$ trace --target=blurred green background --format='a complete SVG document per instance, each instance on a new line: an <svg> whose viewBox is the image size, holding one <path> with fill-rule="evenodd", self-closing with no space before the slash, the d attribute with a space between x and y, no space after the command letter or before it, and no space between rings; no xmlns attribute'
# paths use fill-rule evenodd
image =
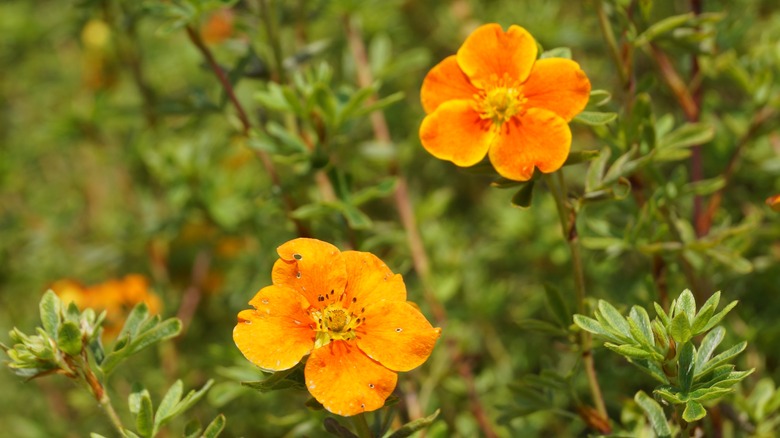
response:
<svg viewBox="0 0 780 438"><path fill-rule="evenodd" d="M90 285L133 273L144 274L163 303L163 316L184 316L186 329L178 339L136 356L111 379L111 392L123 416L131 382L145 382L156 401L177 377L190 389L214 377L217 386L189 415L205 422L220 412L227 414L226 436L323 436L322 413L303 408L308 394L290 391L259 394L237 383L262 377L235 349L231 334L238 313L258 289L268 284L277 246L297 235L284 213L281 191L303 206L321 199L313 170L323 158L289 151L281 140L272 152L283 186L274 187L248 141L240 135L240 124L210 69L175 20L154 8L165 2L5 0L0 7L0 334L16 327L29 332L37 325L37 301L50 284L65 277ZM354 118L330 134L324 160L340 172L336 189L357 192L388 180L395 161L408 181L416 218L431 262L433 292L448 312L443 338L426 366L400 376L399 394L418 394L418 414L443 411L428 435L473 437L481 434L469 403L468 388L442 344L450 341L473 372L475 390L500 436L574 436L584 434L585 425L577 415L546 410L523 416L509 408L520 399L511 384L546 369L573 376L574 391L587 400L587 391L566 331L522 322L531 319L550 321L545 283L561 291L570 309L574 307L570 259L551 196L538 188L529 210L511 207L513 191L490 188L488 177L470 174L425 153L416 134L423 115L418 90L429 67L455 51L468 33L481 23L519 24L529 30L545 49L568 46L596 88L610 91L614 98L606 107L624 119L626 95L600 32L595 1L299 1L273 1L272 16L289 76L328 65L336 98L346 98L358 88L344 22L349 19L361 29L381 97L403 91L403 98L384 109L393 144L376 144L368 116ZM780 380L780 300L774 299L780 284L780 217L762 203L780 190L780 142L775 115L749 135L715 217L712 234L733 229L718 241L721 259L692 251L689 258L704 290L722 290L726 300L741 300L727 322L730 337L750 342L739 366L758 369L744 385L746 393L762 377ZM705 10L724 14L711 30L712 53L702 53L702 120L714 126L715 136L703 149L705 176L720 175L758 110L778 107L780 64L780 12L772 0L704 1ZM590 296L607 299L622 309L661 300L652 277L655 254L641 250L641 244L669 240L663 224L643 219L633 197L583 208L579 221ZM0 429L6 437L86 436L90 431L108 434L110 426L88 394L65 379L51 376L26 383L6 371L0 372ZM211 23L216 12L205 13L197 24L218 62L237 76L236 94L257 126L273 122L287 130L290 120L254 97L278 76L259 2L235 3L222 24ZM356 227L333 210L303 218L314 237L375 253L406 279L409 295L431 317L391 195L383 194L359 206L368 222ZM624 418L629 429L638 411L626 401L651 382L614 354L599 348L594 355L612 419ZM683 221L691 216L692 194L682 189L689 178L685 160L653 167L653 187ZM669 114L677 125L685 120L647 52L636 51L637 86L651 94L654 119ZM619 130L572 125L574 150L612 148L614 158L620 154ZM665 279L672 298L689 285L675 252L658 254L667 264ZM647 19L635 19L639 30L664 17L688 12L688 2L656 2ZM690 46L672 41L663 46L684 74L690 70ZM571 191L582 193L587 164L565 168ZM546 394L559 411L572 411L575 401L565 394ZM605 2L614 10L651 2ZM181 433L182 422L172 424L170 437Z"/></svg>

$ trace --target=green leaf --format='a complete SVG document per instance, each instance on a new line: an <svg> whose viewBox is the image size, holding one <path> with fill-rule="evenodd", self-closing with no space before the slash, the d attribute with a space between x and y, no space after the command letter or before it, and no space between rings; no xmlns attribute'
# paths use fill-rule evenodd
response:
<svg viewBox="0 0 780 438"><path fill-rule="evenodd" d="M163 424L171 418L170 414L181 399L183 391L183 384L181 380L177 380L169 389L163 398L158 407L155 417L155 430L159 429Z"/></svg>
<svg viewBox="0 0 780 438"><path fill-rule="evenodd" d="M118 340L123 338L126 335L133 337L136 335L141 324L147 319L149 314L147 305L143 302L142 302L135 306L126 319L124 325L117 338Z"/></svg>
<svg viewBox="0 0 780 438"><path fill-rule="evenodd" d="M706 416L706 411L702 405L696 401L690 400L686 403L686 407L684 411L682 416L684 420L690 423L694 422Z"/></svg>
<svg viewBox="0 0 780 438"><path fill-rule="evenodd" d="M718 399L734 391L730 388L725 388L715 387L713 388L703 388L689 393L689 399L700 403L702 402L714 400Z"/></svg>
<svg viewBox="0 0 780 438"><path fill-rule="evenodd" d="M432 424L438 416L440 412L438 408L434 413L426 417L415 420L408 423L403 426L390 435L388 438L405 438L410 436L416 432L426 428Z"/></svg>
<svg viewBox="0 0 780 438"><path fill-rule="evenodd" d="M643 344L645 343L651 346L655 345L654 337L652 331L650 318L644 308L637 306L633 306L629 314L629 323L632 329L632 334L634 338L640 341L644 340ZM635 333L635 330L639 330L639 334Z"/></svg>
<svg viewBox="0 0 780 438"><path fill-rule="evenodd" d="M532 201L533 189L535 184L534 181L530 181L525 184L523 184L519 191L515 193L511 200L512 205L516 207L525 208L530 207Z"/></svg>
<svg viewBox="0 0 780 438"><path fill-rule="evenodd" d="M574 323L582 329L587 331L593 334L598 335L611 340L615 342L620 342L620 339L614 336L611 332L607 330L596 320L576 313L573 317Z"/></svg>
<svg viewBox="0 0 780 438"><path fill-rule="evenodd" d="M170 318L152 328L147 330L139 335L136 339L130 340L120 349L108 354L100 367L103 371L105 375L109 375L117 365L131 355L151 345L176 336L180 333L182 327L181 322L178 318Z"/></svg>
<svg viewBox="0 0 780 438"><path fill-rule="evenodd" d="M81 353L83 344L82 341L82 334L80 328L75 322L67 321L60 326L57 336L57 342L59 349L71 356L77 356Z"/></svg>
<svg viewBox="0 0 780 438"><path fill-rule="evenodd" d="M557 58L572 59L571 49L568 47L559 47L544 51L540 56L540 59Z"/></svg>
<svg viewBox="0 0 780 438"><path fill-rule="evenodd" d="M690 325L688 318L684 313L678 313L671 321L670 333L672 337L678 344L682 344L688 342L692 336Z"/></svg>
<svg viewBox="0 0 780 438"><path fill-rule="evenodd" d="M726 267L735 272L743 275L751 273L754 270L753 265L749 260L721 245L713 248L708 248L705 252L706 254Z"/></svg>
<svg viewBox="0 0 780 438"><path fill-rule="evenodd" d="M560 290L552 284L546 283L544 285L547 308L550 313L562 328L568 328L571 323L571 312Z"/></svg>
<svg viewBox="0 0 780 438"><path fill-rule="evenodd" d="M713 327L720 323L720 322L725 316L727 314L738 304L738 301L734 301L730 303L720 312L711 317L706 325L702 330L702 332L708 331Z"/></svg>
<svg viewBox="0 0 780 438"><path fill-rule="evenodd" d="M388 196L394 192L397 186L398 181L397 178L388 178L374 186L366 188L352 195L350 200L352 205L358 206L373 199L380 199Z"/></svg>
<svg viewBox="0 0 780 438"><path fill-rule="evenodd" d="M610 343L605 343L605 347L619 354L630 358L643 359L647 359L653 357L653 353L641 348L641 346L625 344L621 345L618 345Z"/></svg>
<svg viewBox="0 0 780 438"><path fill-rule="evenodd" d="M375 111L383 109L399 101L403 100L405 94L402 92L397 92L377 100L373 103L359 108L355 111L355 117L360 117L371 113Z"/></svg>
<svg viewBox="0 0 780 438"><path fill-rule="evenodd" d="M659 320L660 320L664 327L668 327L669 326L671 321L669 317L663 309L658 303L653 303L656 314Z"/></svg>
<svg viewBox="0 0 780 438"><path fill-rule="evenodd" d="M340 424L335 418L331 417L326 417L323 421L323 425L326 431L340 438L357 438L359 437L352 432L346 427Z"/></svg>
<svg viewBox="0 0 780 438"><path fill-rule="evenodd" d="M144 396L149 397L149 392L142 385L138 383L134 383L132 386L132 391L128 397L128 405L129 409L132 414L139 414L141 407L141 400Z"/></svg>
<svg viewBox="0 0 780 438"><path fill-rule="evenodd" d="M719 301L720 292L717 292L708 299L698 312L696 316L691 324L691 328L694 336L704 332L704 327L706 327L716 308Z"/></svg>
<svg viewBox="0 0 780 438"><path fill-rule="evenodd" d="M564 166L568 166L582 163L590 161L596 159L600 154L600 150L583 150L581 151L574 151L570 153L563 165Z"/></svg>
<svg viewBox="0 0 780 438"><path fill-rule="evenodd" d="M569 333L559 326L546 321L535 319L523 319L517 321L517 324L520 329L526 331L533 331L543 333L545 333L556 336L565 336Z"/></svg>
<svg viewBox="0 0 780 438"><path fill-rule="evenodd" d="M595 90L591 90L588 105L596 106L596 107L605 105L607 103L611 100L611 94L609 91L601 89L597 89Z"/></svg>
<svg viewBox="0 0 780 438"><path fill-rule="evenodd" d="M711 125L704 123L686 123L677 129L660 138L658 142L658 149L676 149L689 147L703 144L711 141L714 137L714 130Z"/></svg>
<svg viewBox="0 0 780 438"><path fill-rule="evenodd" d="M356 207L352 205L344 203L341 203L341 210L350 227L355 230L359 230L370 229L373 223L370 218Z"/></svg>
<svg viewBox="0 0 780 438"><path fill-rule="evenodd" d="M657 388L652 392L662 398L671 404L681 404L685 401L681 398L679 393L672 387L668 385L664 385Z"/></svg>
<svg viewBox="0 0 780 438"><path fill-rule="evenodd" d="M600 313L609 325L627 340L631 340L630 327L626 320L617 310L617 309L608 302L604 300L598 300L598 308Z"/></svg>
<svg viewBox="0 0 780 438"><path fill-rule="evenodd" d="M590 164L586 177L585 193L589 193L602 187L602 182L605 172L607 164L611 155L611 151L608 147L604 147L600 152L598 157Z"/></svg>
<svg viewBox="0 0 780 438"><path fill-rule="evenodd" d="M747 343L748 342L744 341L723 352L712 358L699 372L699 373L703 375L710 371L714 369L719 365L728 361L743 351L747 347Z"/></svg>
<svg viewBox="0 0 780 438"><path fill-rule="evenodd" d="M39 307L40 316L43 328L48 335L53 339L57 338L59 330L59 326L61 321L61 302L58 296L50 289L49 289L40 300Z"/></svg>
<svg viewBox="0 0 780 438"><path fill-rule="evenodd" d="M656 401L644 392L640 390L634 397L635 402L642 408L655 432L660 438L671 437L671 430L662 408Z"/></svg>
<svg viewBox="0 0 780 438"><path fill-rule="evenodd" d="M686 14L671 16L656 22L638 36L636 38L633 43L637 47L646 45L664 34L670 33L674 30L682 26L689 25L694 21L695 17L694 13L686 13Z"/></svg>
<svg viewBox="0 0 780 438"><path fill-rule="evenodd" d="M184 434L185 438L200 438L201 436L202 427L200 423L197 419L193 419L187 423L184 430Z"/></svg>
<svg viewBox="0 0 780 438"><path fill-rule="evenodd" d="M617 118L617 113L611 112L603 112L587 111L583 111L574 117L572 121L578 122L587 125L594 126L598 126L607 124L613 121Z"/></svg>
<svg viewBox="0 0 780 438"><path fill-rule="evenodd" d="M179 402L172 408L169 409L167 415L159 419L159 424L164 424L171 419L181 414L190 408L204 396L214 383L210 378L199 391L192 390Z"/></svg>
<svg viewBox="0 0 780 438"><path fill-rule="evenodd" d="M700 374L701 370L709 360L714 351L722 341L725 335L725 329L722 327L717 327L706 335L703 339L697 352L696 365L696 374Z"/></svg>
<svg viewBox="0 0 780 438"><path fill-rule="evenodd" d="M153 434L154 425L153 416L153 408L151 399L147 391L146 393L142 394L140 398L139 411L136 417L136 428L139 434L144 437L151 437Z"/></svg>
<svg viewBox="0 0 780 438"><path fill-rule="evenodd" d="M692 293L689 289L685 289L681 294L676 301L676 305L675 310L672 314L675 316L681 313L683 313L687 316L689 323L693 321L696 313L696 305L695 300Z"/></svg>
<svg viewBox="0 0 780 438"><path fill-rule="evenodd" d="M223 430L225 426L226 422L226 418L223 414L219 414L207 427L202 436L204 438L215 438L219 436Z"/></svg>
<svg viewBox="0 0 780 438"><path fill-rule="evenodd" d="M90 432L90 438L108 438L104 436L97 433L92 432L91 434Z"/></svg>
<svg viewBox="0 0 780 438"><path fill-rule="evenodd" d="M679 352L678 363L678 376L679 384L684 393L690 390L693 380L695 369L695 348L691 342L685 342Z"/></svg>

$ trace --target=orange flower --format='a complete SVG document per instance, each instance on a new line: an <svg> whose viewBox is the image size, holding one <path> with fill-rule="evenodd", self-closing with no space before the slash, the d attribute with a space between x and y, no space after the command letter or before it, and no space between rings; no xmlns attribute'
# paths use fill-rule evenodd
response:
<svg viewBox="0 0 780 438"><path fill-rule="evenodd" d="M162 306L160 298L149 290L147 280L144 276L137 274L130 274L121 279L111 279L99 284L89 286L85 286L73 280L63 279L54 282L50 287L62 300L66 306L71 302L75 303L79 309L92 308L97 311L106 311L106 318L103 325L105 338L113 338L120 332L127 316L134 306L142 302L146 303L151 314L158 314Z"/></svg>
<svg viewBox="0 0 780 438"><path fill-rule="evenodd" d="M273 267L272 276L273 285L261 289L250 302L255 309L240 311L233 335L235 343L247 359L264 370L277 371L292 368L308 355L304 372L306 385L312 396L329 411L339 415L348 416L380 408L396 386L397 372L410 370L420 365L428 358L441 331L430 324L415 306L406 301L406 290L401 276L392 273L382 261L370 253L353 251L341 252L331 244L313 239L300 238L287 242L277 249L280 258Z"/></svg>
<svg viewBox="0 0 780 438"><path fill-rule="evenodd" d="M776 211L780 211L780 194L769 197L766 201L766 203L772 210Z"/></svg>
<svg viewBox="0 0 780 438"><path fill-rule="evenodd" d="M554 172L562 166L570 151L571 133L567 123L584 108L588 101L591 86L587 77L576 62L561 58L537 59L537 45L532 36L522 27L514 25L505 33L499 24L487 24L476 29L465 41L457 53L444 59L428 73L422 85L421 100L427 115L421 125L419 134L424 148L436 157L463 167L475 165L487 154L496 171L505 178L521 181L530 180L536 166L544 173Z"/></svg>

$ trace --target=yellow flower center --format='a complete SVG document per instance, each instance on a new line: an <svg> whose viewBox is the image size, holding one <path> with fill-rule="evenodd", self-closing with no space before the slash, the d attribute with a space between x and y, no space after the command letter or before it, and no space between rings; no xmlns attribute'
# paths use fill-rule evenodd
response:
<svg viewBox="0 0 780 438"><path fill-rule="evenodd" d="M482 119L491 120L493 124L499 127L514 116L522 111L524 103L528 100L522 94L520 85L506 75L500 79L496 76L492 77L488 86L481 92L474 96L476 103L476 109Z"/></svg>
<svg viewBox="0 0 780 438"><path fill-rule="evenodd" d="M317 325L315 329L315 348L319 348L335 340L350 340L356 338L355 328L361 324L363 320L359 315L356 315L343 307L340 302L334 302L320 310L314 310L310 313Z"/></svg>

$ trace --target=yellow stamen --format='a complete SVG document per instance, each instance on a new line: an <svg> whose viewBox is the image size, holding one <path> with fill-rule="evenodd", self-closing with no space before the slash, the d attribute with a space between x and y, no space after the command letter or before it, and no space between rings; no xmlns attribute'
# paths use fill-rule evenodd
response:
<svg viewBox="0 0 780 438"><path fill-rule="evenodd" d="M363 320L360 316L362 312L357 315L342 306L341 302L337 301L332 303L320 310L314 310L310 313L317 324L315 340L315 349L325 345L335 340L350 340L356 338L355 328L359 326Z"/></svg>
<svg viewBox="0 0 780 438"><path fill-rule="evenodd" d="M474 96L476 103L476 109L482 119L491 120L495 126L499 127L514 116L522 111L524 103L528 100L522 94L520 86L506 75L500 79L494 76L485 90Z"/></svg>

